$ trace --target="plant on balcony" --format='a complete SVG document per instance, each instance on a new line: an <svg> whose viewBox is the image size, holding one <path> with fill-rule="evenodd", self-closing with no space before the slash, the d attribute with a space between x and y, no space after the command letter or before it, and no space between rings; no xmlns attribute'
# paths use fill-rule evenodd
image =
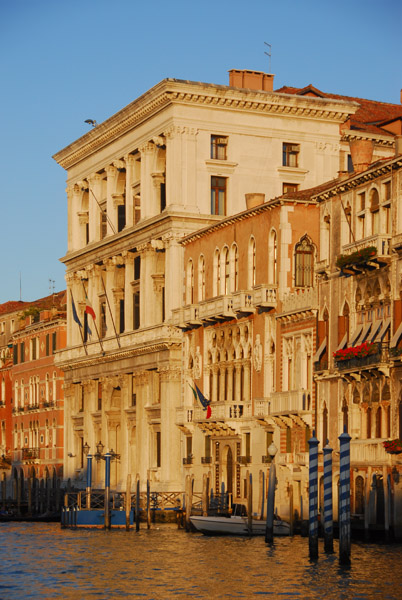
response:
<svg viewBox="0 0 402 600"><path fill-rule="evenodd" d="M371 259L376 256L377 250L375 246L370 246L358 250L350 254L343 254L339 255L336 262L336 266L342 270L345 268L350 267L356 265L362 265L366 263Z"/></svg>
<svg viewBox="0 0 402 600"><path fill-rule="evenodd" d="M355 358L363 358L369 355L375 354L376 350L376 345L370 342L365 342L361 344L356 346L338 350L333 353L333 358L334 357L336 361L344 361L349 360Z"/></svg>
<svg viewBox="0 0 402 600"><path fill-rule="evenodd" d="M394 439L392 440L385 441L384 440L383 445L387 453L394 454L398 454L402 453L402 440L400 439Z"/></svg>

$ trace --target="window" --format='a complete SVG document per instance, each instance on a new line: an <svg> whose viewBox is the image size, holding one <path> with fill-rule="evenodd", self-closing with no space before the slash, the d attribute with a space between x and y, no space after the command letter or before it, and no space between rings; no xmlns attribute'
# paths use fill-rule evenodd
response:
<svg viewBox="0 0 402 600"><path fill-rule="evenodd" d="M226 178L213 176L211 178L211 214L218 215L222 215L222 216L226 214Z"/></svg>
<svg viewBox="0 0 402 600"><path fill-rule="evenodd" d="M238 290L238 248L236 244L234 243L231 248L231 291L233 292Z"/></svg>
<svg viewBox="0 0 402 600"><path fill-rule="evenodd" d="M347 169L348 173L352 173L354 170L352 158L350 154L348 154L347 157Z"/></svg>
<svg viewBox="0 0 402 600"><path fill-rule="evenodd" d="M306 236L304 237L299 244L296 245L295 254L295 286L300 287L308 287L312 286L313 280L313 247Z"/></svg>
<svg viewBox="0 0 402 600"><path fill-rule="evenodd" d="M227 149L228 137L224 136L211 135L211 159L226 160L227 156Z"/></svg>
<svg viewBox="0 0 402 600"><path fill-rule="evenodd" d="M372 234L376 236L379 232L379 196L378 192L375 188L370 195L370 209L372 217Z"/></svg>
<svg viewBox="0 0 402 600"><path fill-rule="evenodd" d="M107 328L106 323L106 301L101 301L100 306L100 337L103 338L106 336L106 332Z"/></svg>
<svg viewBox="0 0 402 600"><path fill-rule="evenodd" d="M50 354L50 338L48 333L46 336L46 356L49 356Z"/></svg>
<svg viewBox="0 0 402 600"><path fill-rule="evenodd" d="M140 325L140 291L135 291L133 295L133 330L135 330L139 329Z"/></svg>
<svg viewBox="0 0 402 600"><path fill-rule="evenodd" d="M119 302L119 333L124 333L125 327L125 303L124 299L120 299Z"/></svg>
<svg viewBox="0 0 402 600"><path fill-rule="evenodd" d="M277 284L277 236L276 231L272 229L269 234L268 247L268 284Z"/></svg>
<svg viewBox="0 0 402 600"><path fill-rule="evenodd" d="M252 288L256 282L256 243L254 237L252 236L249 241L248 258L248 288Z"/></svg>
<svg viewBox="0 0 402 600"><path fill-rule="evenodd" d="M156 467L161 467L161 432L157 431L155 435L156 449Z"/></svg>
<svg viewBox="0 0 402 600"><path fill-rule="evenodd" d="M224 294L229 294L230 290L230 271L229 254L229 250L226 246L223 250L224 273Z"/></svg>
<svg viewBox="0 0 402 600"><path fill-rule="evenodd" d="M214 254L213 267L213 296L218 296L220 292L220 254L219 249L216 249Z"/></svg>
<svg viewBox="0 0 402 600"><path fill-rule="evenodd" d="M13 347L13 365L18 364L18 346L16 343ZM22 363L22 360L21 361Z"/></svg>
<svg viewBox="0 0 402 600"><path fill-rule="evenodd" d="M300 148L299 144L283 143L283 163L282 161L283 166L292 167L298 167L298 159Z"/></svg>
<svg viewBox="0 0 402 600"><path fill-rule="evenodd" d="M190 259L187 264L186 281L186 304L192 304L194 300L194 274L193 261Z"/></svg>
<svg viewBox="0 0 402 600"><path fill-rule="evenodd" d="M203 300L205 300L205 259L203 255L200 255L198 263L198 300L199 302Z"/></svg>
<svg viewBox="0 0 402 600"><path fill-rule="evenodd" d="M125 204L121 204L117 206L117 214L118 228L118 232L122 231L124 228L126 224L126 209Z"/></svg>
<svg viewBox="0 0 402 600"><path fill-rule="evenodd" d="M52 335L52 353L53 355L56 351L57 345L57 336L56 332L53 332Z"/></svg>
<svg viewBox="0 0 402 600"><path fill-rule="evenodd" d="M25 343L23 342L21 342L20 347L20 361L22 364L25 360Z"/></svg>
<svg viewBox="0 0 402 600"><path fill-rule="evenodd" d="M283 194L291 193L293 192L297 192L299 188L299 186L298 184L288 183L283 183L282 186L282 190Z"/></svg>

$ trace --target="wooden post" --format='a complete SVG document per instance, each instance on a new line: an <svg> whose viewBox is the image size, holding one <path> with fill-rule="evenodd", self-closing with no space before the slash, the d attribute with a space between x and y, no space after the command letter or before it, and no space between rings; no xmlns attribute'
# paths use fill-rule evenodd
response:
<svg viewBox="0 0 402 600"><path fill-rule="evenodd" d="M275 498L276 474L276 467L273 459L270 465L269 473L268 488L267 509L266 526L265 539L266 543L273 543L274 516Z"/></svg>
<svg viewBox="0 0 402 600"><path fill-rule="evenodd" d="M290 520L289 522L290 526L290 530L289 535L293 537L294 529L294 512L293 491L293 483L291 480L289 483L289 510Z"/></svg>
<svg viewBox="0 0 402 600"><path fill-rule="evenodd" d="M2 475L1 487L2 491L2 509L5 510L6 508L6 475L4 472Z"/></svg>
<svg viewBox="0 0 402 600"><path fill-rule="evenodd" d="M208 512L208 482L206 473L204 473L203 476L202 500L202 514L203 516L207 516Z"/></svg>
<svg viewBox="0 0 402 600"><path fill-rule="evenodd" d="M248 523L248 527L249 535L252 535L252 520L253 514L252 510L253 508L252 485L252 474L247 471L247 507Z"/></svg>
<svg viewBox="0 0 402 600"><path fill-rule="evenodd" d="M261 509L263 502L262 497L263 499L262 480L262 476L263 474L261 470L259 472L259 477L258 502L257 513L260 517L261 513Z"/></svg>
<svg viewBox="0 0 402 600"><path fill-rule="evenodd" d="M310 559L318 559L318 448L319 440L315 437L315 433L313 430L313 437L308 440L309 448L309 553Z"/></svg>
<svg viewBox="0 0 402 600"><path fill-rule="evenodd" d="M265 472L261 470L260 473L260 478L261 476L260 483L261 504L261 508L260 519L263 520L264 519L265 501L266 494L265 491Z"/></svg>
<svg viewBox="0 0 402 600"><path fill-rule="evenodd" d="M127 477L126 489L125 502L126 527L126 530L128 531L130 530L130 526L131 504L131 474L128 474Z"/></svg>
<svg viewBox="0 0 402 600"><path fill-rule="evenodd" d="M48 472L45 480L46 496L46 512L49 513L51 508L51 491L49 475Z"/></svg>
<svg viewBox="0 0 402 600"><path fill-rule="evenodd" d="M139 476L137 473L136 482L136 500L135 511L136 531L138 532L140 528L140 481Z"/></svg>
<svg viewBox="0 0 402 600"><path fill-rule="evenodd" d="M151 525L151 518L150 499L150 482L148 478L147 481L147 506L147 529L150 529Z"/></svg>
<svg viewBox="0 0 402 600"><path fill-rule="evenodd" d="M20 515L21 513L21 479L22 478L18 477L17 482L17 515Z"/></svg>
<svg viewBox="0 0 402 600"><path fill-rule="evenodd" d="M333 504L332 481L332 449L327 442L327 444L323 449L324 458L323 460L324 486L324 548L325 552L329 553L333 553Z"/></svg>
<svg viewBox="0 0 402 600"><path fill-rule="evenodd" d="M189 518L191 513L191 504L192 500L190 488L191 486L191 480L189 475L187 475L186 478L186 494L185 515L185 525L186 531L190 531L190 522Z"/></svg>
<svg viewBox="0 0 402 600"><path fill-rule="evenodd" d="M104 525L105 529L111 529L111 523L110 500L110 469L111 455L108 451L104 456L105 462L105 481L104 504Z"/></svg>
<svg viewBox="0 0 402 600"><path fill-rule="evenodd" d="M367 470L366 480L365 485L365 501L364 520L365 536L365 540L368 541L369 537L370 513L370 502L371 482L371 478L372 468L370 465Z"/></svg>
<svg viewBox="0 0 402 600"><path fill-rule="evenodd" d="M350 564L351 533L350 526L350 442L351 436L345 431L339 436L340 446L340 482L339 505L339 560L340 564Z"/></svg>
<svg viewBox="0 0 402 600"><path fill-rule="evenodd" d="M390 521L389 506L388 480L387 468L384 464L383 469L383 480L384 502L384 528L385 538L388 542L389 538Z"/></svg>
<svg viewBox="0 0 402 600"><path fill-rule="evenodd" d="M28 477L27 483L28 501L28 515L31 516L32 514L32 481L31 477Z"/></svg>

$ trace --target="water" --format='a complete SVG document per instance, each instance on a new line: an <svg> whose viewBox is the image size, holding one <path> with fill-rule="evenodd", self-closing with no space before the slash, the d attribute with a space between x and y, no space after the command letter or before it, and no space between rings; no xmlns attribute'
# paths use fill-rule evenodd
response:
<svg viewBox="0 0 402 600"><path fill-rule="evenodd" d="M273 548L267 546L263 537L248 538L206 537L200 534L189 534L170 525L138 532L91 530L62 530L58 524L4 523L0 525L0 599L82 599L111 600L123 598L136 598L148 600L235 599L360 600L394 600L402 598L402 580L400 573L402 562L402 545L379 546L354 543L352 547L352 563L350 568L340 568L337 554L325 556L321 543L319 561L310 562L308 556L308 538L276 538Z"/></svg>

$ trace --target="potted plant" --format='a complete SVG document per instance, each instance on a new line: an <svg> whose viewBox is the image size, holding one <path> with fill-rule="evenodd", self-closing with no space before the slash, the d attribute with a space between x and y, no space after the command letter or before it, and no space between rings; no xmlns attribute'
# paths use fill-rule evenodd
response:
<svg viewBox="0 0 402 600"><path fill-rule="evenodd" d="M387 453L392 454L401 454L402 452L402 440L400 439L394 439L392 440L385 441L384 440L383 445Z"/></svg>
<svg viewBox="0 0 402 600"><path fill-rule="evenodd" d="M336 266L343 272L350 267L364 265L377 255L377 250L375 246L369 246L354 252L350 254L344 254L339 255L336 262Z"/></svg>
<svg viewBox="0 0 402 600"><path fill-rule="evenodd" d="M355 358L363 358L376 352L377 348L376 344L369 342L364 342L359 345L338 350L333 353L333 357L334 357L336 361L344 361L349 360Z"/></svg>

